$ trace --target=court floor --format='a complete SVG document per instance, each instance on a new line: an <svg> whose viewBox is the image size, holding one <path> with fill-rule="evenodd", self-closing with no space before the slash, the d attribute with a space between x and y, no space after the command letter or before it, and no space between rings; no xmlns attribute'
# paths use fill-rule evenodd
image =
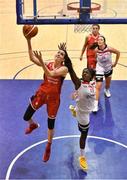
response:
<svg viewBox="0 0 127 180"><path fill-rule="evenodd" d="M40 124L40 128L29 135L25 135L24 131L27 125L22 118L30 97L41 82L40 80L0 80L0 91L5 93L0 94L1 111L0 114L1 123L0 130L0 178L5 179L77 179L127 179L127 173L126 169L127 163L127 140L126 121L127 113L126 109L127 105L126 99L127 93L126 89L127 85L127 81L113 81L111 91L112 97L108 99L104 95L102 90L99 106L99 110L97 114L91 114L91 124L87 141L86 150L86 155L89 167L87 174L80 169L78 160L79 152L79 133L76 120L70 113L68 108L70 104L74 104L70 97L70 95L74 90L72 82L70 80L66 80L63 85L61 97L61 104L56 121L55 136L53 141L52 152L50 160L46 163L42 162L42 158L47 138L46 132L47 130L47 119L46 108L45 106L36 112L34 119Z"/></svg>
<svg viewBox="0 0 127 180"><path fill-rule="evenodd" d="M43 78L43 73L42 69L31 63L29 60L26 41L22 33L22 25L16 25L15 3L13 0L7 1L0 0L0 15L1 19L0 28L0 101L1 104L0 117L1 124L0 129L0 179L103 179L127 179L127 173L126 169L127 163L127 141L126 120L127 114L126 110L127 104L126 100L127 94L127 51L126 47L127 41L127 25L101 25L100 33L105 36L108 45L120 50L121 56L118 64L114 71L111 89L112 97L108 99L104 97L102 88L99 107L101 108L97 114L91 114L91 125L86 150L86 155L88 160L89 170L86 174L81 170L78 163L79 147L78 148L79 133L76 120L71 115L68 109L69 104L75 103L71 100L70 95L74 89L71 81L69 75L66 77L62 91L61 98L61 105L57 117L55 134L51 158L48 163L42 163L42 156L47 138L46 131L47 123L46 121L47 117L45 107L41 108L35 115L35 119L40 123L41 127L30 135L26 136L24 132L26 125L22 118L28 102L29 97L34 93ZM86 60L85 55L83 61L79 60L80 53L86 36L89 32L79 33L74 32L74 25L38 25L39 31L37 36L32 39L33 49L42 51L43 57L46 61L53 59L54 56L58 48L57 47L60 42L66 42L69 55L71 57L75 70L80 78L83 67L86 67Z"/></svg>

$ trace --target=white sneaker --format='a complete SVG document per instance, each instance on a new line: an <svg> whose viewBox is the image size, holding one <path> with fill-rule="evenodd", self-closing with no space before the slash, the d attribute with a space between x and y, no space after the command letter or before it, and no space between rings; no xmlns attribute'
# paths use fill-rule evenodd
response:
<svg viewBox="0 0 127 180"><path fill-rule="evenodd" d="M104 93L106 97L111 97L111 93L110 93L109 89L104 89Z"/></svg>
<svg viewBox="0 0 127 180"><path fill-rule="evenodd" d="M94 113L98 111L99 109L98 105L98 101L96 100L95 99L93 111Z"/></svg>

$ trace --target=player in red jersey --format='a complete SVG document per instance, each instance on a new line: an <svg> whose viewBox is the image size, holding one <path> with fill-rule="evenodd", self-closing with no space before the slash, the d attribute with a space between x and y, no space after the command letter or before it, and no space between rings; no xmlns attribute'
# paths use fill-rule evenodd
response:
<svg viewBox="0 0 127 180"><path fill-rule="evenodd" d="M87 36L85 40L85 42L82 49L80 59L81 61L83 57L83 55L86 49L87 66L87 68L94 69L96 68L96 59L95 52L93 46L96 46L97 44L98 38L100 34L99 32L100 28L101 27L97 24L93 24L92 27L92 33Z"/></svg>
<svg viewBox="0 0 127 180"><path fill-rule="evenodd" d="M60 103L60 97L61 89L63 81L66 76L68 69L64 64L65 59L66 57L66 53L64 50L60 49L61 44L59 47L59 51L56 54L53 61L48 63L44 63L41 52L35 51L32 50L31 39L27 39L28 49L30 60L40 67L44 70L44 80L36 92L34 96L32 96L30 102L24 115L24 120L28 122L29 126L25 129L25 134L29 134L35 129L39 127L39 124L35 122L34 121L32 117L35 112L42 106L45 104L47 105L48 123L48 143L47 141L45 152L43 156L43 161L46 162L49 160L51 151L51 146L54 133L54 130L55 120Z"/></svg>

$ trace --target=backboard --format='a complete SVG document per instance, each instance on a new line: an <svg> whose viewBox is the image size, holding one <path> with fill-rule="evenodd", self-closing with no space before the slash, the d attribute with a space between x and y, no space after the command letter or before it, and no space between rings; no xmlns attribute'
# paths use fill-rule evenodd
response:
<svg viewBox="0 0 127 180"><path fill-rule="evenodd" d="M78 0L50 0L52 1L44 0L16 0L17 25L18 24L97 24L127 24L127 0Z"/></svg>

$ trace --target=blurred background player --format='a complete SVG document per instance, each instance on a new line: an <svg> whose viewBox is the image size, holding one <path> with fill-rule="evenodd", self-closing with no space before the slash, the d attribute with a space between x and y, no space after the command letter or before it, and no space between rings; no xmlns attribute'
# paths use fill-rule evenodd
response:
<svg viewBox="0 0 127 180"><path fill-rule="evenodd" d="M48 142L47 142L45 151L43 156L43 160L44 162L48 161L50 157L52 140L54 135L54 129L55 121L58 109L59 109L61 88L63 83L64 78L65 78L68 71L67 67L65 65L64 67L65 53L64 51L59 49L59 50L56 54L53 61L46 63L44 63L41 52L35 51L32 50L31 39L27 38L28 49L30 60L37 65L41 67L44 71L44 79L40 86L37 90L34 96L32 96L30 103L24 115L24 120L28 122L29 127L25 129L25 134L29 134L34 130L39 127L39 124L35 122L34 121L32 117L35 112L42 106L45 104L47 105L47 111L48 117L47 121L48 127Z"/></svg>
<svg viewBox="0 0 127 180"><path fill-rule="evenodd" d="M92 27L92 32L85 38L85 42L82 49L80 59L81 61L83 57L83 55L86 49L87 66L87 68L94 69L96 68L96 59L95 55L94 46L96 47L99 35L100 35L99 30L100 30L100 26L97 24L93 24Z"/></svg>
<svg viewBox="0 0 127 180"><path fill-rule="evenodd" d="M105 78L105 86L104 93L106 97L110 97L111 95L111 94L109 90L111 82L112 75L113 71L113 69L117 64L120 56L120 52L118 50L111 47L107 46L106 41L104 36L99 36L98 41L98 46L95 50L97 63L96 66L96 95L95 106L93 112L97 112L99 108L98 107L98 103L100 95L101 87L102 89L103 75ZM111 58L112 53L116 55L115 60L116 61L112 62L112 56Z"/></svg>
<svg viewBox="0 0 127 180"><path fill-rule="evenodd" d="M81 168L85 171L89 168L88 167L85 155L85 146L88 132L89 128L90 120L90 114L92 111L94 107L95 95L95 85L94 85L91 83L90 82L93 78L95 74L94 71L94 70L86 68L82 70L82 79L77 77L77 76L72 66L72 64L70 58L68 58L70 57L66 58L65 64L68 68L68 71L74 84L76 92L76 107L75 107L71 105L70 108L73 115L76 116L78 122L78 126L79 130L81 133L79 142L80 150L79 163Z"/></svg>

